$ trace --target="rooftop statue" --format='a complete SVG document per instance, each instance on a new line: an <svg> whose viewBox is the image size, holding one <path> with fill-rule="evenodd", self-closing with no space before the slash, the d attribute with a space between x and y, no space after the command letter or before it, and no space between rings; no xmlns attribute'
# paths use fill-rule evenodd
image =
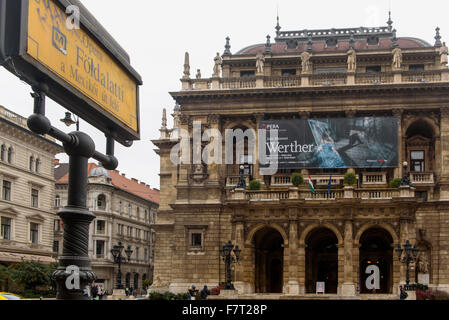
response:
<svg viewBox="0 0 449 320"><path fill-rule="evenodd" d="M307 52L302 52L301 54L302 72L303 73L307 73L311 71L311 64L310 60L311 54Z"/></svg>
<svg viewBox="0 0 449 320"><path fill-rule="evenodd" d="M393 69L400 69L402 64L402 51L401 49L397 47L398 48L393 49L392 53L393 55L393 61L392 65Z"/></svg>
<svg viewBox="0 0 449 320"><path fill-rule="evenodd" d="M355 72L356 70L356 54L355 50L351 49L347 51L348 57L347 61L348 67L348 72Z"/></svg>
<svg viewBox="0 0 449 320"><path fill-rule="evenodd" d="M264 63L265 59L262 53L259 52L256 56L256 74L259 75L263 75L264 73Z"/></svg>
<svg viewBox="0 0 449 320"><path fill-rule="evenodd" d="M448 63L448 48L445 43L446 42L443 42L443 46L439 49L440 58L440 62L442 66L446 66Z"/></svg>
<svg viewBox="0 0 449 320"><path fill-rule="evenodd" d="M213 77L220 77L222 61L223 61L218 52L214 60Z"/></svg>

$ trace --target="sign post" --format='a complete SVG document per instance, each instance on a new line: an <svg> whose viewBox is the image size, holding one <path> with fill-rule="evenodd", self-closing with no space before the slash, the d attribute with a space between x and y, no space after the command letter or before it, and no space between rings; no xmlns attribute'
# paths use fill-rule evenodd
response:
<svg viewBox="0 0 449 320"><path fill-rule="evenodd" d="M86 208L88 165L88 159L93 158L101 162L104 168L112 170L118 166L118 161L114 155L114 140L131 147L132 141L140 139L139 126L139 102L138 86L142 84L141 78L129 63L129 57L78 0L48 0L44 1L20 0L0 0L0 64L33 87L34 112L28 119L27 124L31 131L42 135L47 134L62 142L65 151L69 156L69 174L68 205L58 212L64 224L63 252L59 259L59 266L53 276L57 284L57 298L74 300L85 299L84 290L96 277L91 268L91 264L88 254L89 226L95 215ZM45 97L48 96L105 133L107 140L106 155L96 151L94 141L85 133L78 131L67 134L52 126L45 114ZM69 28L67 10L69 6L76 8L75 12L79 12L80 28Z"/></svg>

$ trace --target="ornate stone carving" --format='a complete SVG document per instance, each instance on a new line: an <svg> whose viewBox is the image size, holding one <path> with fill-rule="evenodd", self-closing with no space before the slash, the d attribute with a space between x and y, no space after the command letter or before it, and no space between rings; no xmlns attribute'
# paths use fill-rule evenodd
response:
<svg viewBox="0 0 449 320"><path fill-rule="evenodd" d="M200 69L197 69L196 79L201 79L201 73Z"/></svg>
<svg viewBox="0 0 449 320"><path fill-rule="evenodd" d="M440 62L441 66L446 66L448 63L448 48L445 43L446 42L443 42L443 46L439 49L440 58Z"/></svg>
<svg viewBox="0 0 449 320"><path fill-rule="evenodd" d="M181 114L179 118L180 120L180 124L183 125L188 125L189 123L189 119L191 118L187 115L183 114Z"/></svg>
<svg viewBox="0 0 449 320"><path fill-rule="evenodd" d="M306 52L302 52L300 56L301 57L302 73L307 73L311 72L312 66L311 61L310 63L311 54L305 51Z"/></svg>
<svg viewBox="0 0 449 320"><path fill-rule="evenodd" d="M417 271L420 273L428 274L429 272L429 262L428 255L426 251L422 251L424 252L420 252L419 255L417 263Z"/></svg>
<svg viewBox="0 0 449 320"><path fill-rule="evenodd" d="M183 75L183 79L189 79L190 77L190 69L189 58L189 54L187 51L185 54L184 70Z"/></svg>
<svg viewBox="0 0 449 320"><path fill-rule="evenodd" d="M217 51L217 54L214 60L213 77L220 77L222 67L222 63L223 61L219 53Z"/></svg>
<svg viewBox="0 0 449 320"><path fill-rule="evenodd" d="M256 75L263 75L264 73L264 65L265 59L262 53L258 53L256 56Z"/></svg>
<svg viewBox="0 0 449 320"><path fill-rule="evenodd" d="M348 54L347 60L348 68L348 72L355 72L356 70L356 54L355 50L351 49L347 51L347 56Z"/></svg>
<svg viewBox="0 0 449 320"><path fill-rule="evenodd" d="M310 112L309 111L301 110L300 112L299 110L299 115L301 119L309 119L310 115Z"/></svg>
<svg viewBox="0 0 449 320"><path fill-rule="evenodd" d="M220 118L220 116L216 114L210 114L207 119L208 123L208 124L212 125L210 124L219 124Z"/></svg>

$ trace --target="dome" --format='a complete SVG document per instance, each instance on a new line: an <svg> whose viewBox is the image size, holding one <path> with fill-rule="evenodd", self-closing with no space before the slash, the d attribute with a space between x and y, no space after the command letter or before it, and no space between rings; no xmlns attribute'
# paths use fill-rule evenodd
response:
<svg viewBox="0 0 449 320"><path fill-rule="evenodd" d="M93 168L90 172L89 177L101 177L103 176L109 179L111 179L109 171L100 165L100 166Z"/></svg>

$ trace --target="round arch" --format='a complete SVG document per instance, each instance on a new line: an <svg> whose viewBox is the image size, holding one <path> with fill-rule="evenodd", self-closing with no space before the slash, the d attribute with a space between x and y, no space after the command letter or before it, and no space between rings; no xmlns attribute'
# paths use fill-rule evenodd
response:
<svg viewBox="0 0 449 320"><path fill-rule="evenodd" d="M378 223L380 224L372 223L366 223L359 229L354 240L354 244L358 246L361 237L365 231L371 228L381 228L386 230L391 236L393 240L393 244L395 245L399 243L399 239L396 233L393 228L389 225L385 223Z"/></svg>
<svg viewBox="0 0 449 320"><path fill-rule="evenodd" d="M284 245L288 245L288 237L285 231L282 227L275 223L259 223L251 229L247 236L246 243L246 244L250 244L254 241L254 237L257 233L259 231L266 227L268 228L272 228L279 232L281 235L283 239L284 243Z"/></svg>
<svg viewBox="0 0 449 320"><path fill-rule="evenodd" d="M301 234L299 239L299 243L300 245L304 245L308 234L312 232L314 230L320 228L325 228L329 229L334 232L334 233L338 240L339 245L343 244L343 238L338 228L333 225L329 223L325 222L326 223L314 223L310 225L307 226Z"/></svg>
<svg viewBox="0 0 449 320"><path fill-rule="evenodd" d="M253 122L249 120L244 120L246 121L234 121L226 123L223 129L223 130L230 129L234 129L238 128L245 127L248 129L252 129L255 130L257 129L255 126L254 122Z"/></svg>
<svg viewBox="0 0 449 320"><path fill-rule="evenodd" d="M440 135L440 129L437 123L432 119L426 116L421 116L423 117L416 118L412 118L412 117L405 119L402 128L402 133L403 137L406 137L406 134L410 127L418 122L423 122L431 128L433 132L433 138L439 137Z"/></svg>

